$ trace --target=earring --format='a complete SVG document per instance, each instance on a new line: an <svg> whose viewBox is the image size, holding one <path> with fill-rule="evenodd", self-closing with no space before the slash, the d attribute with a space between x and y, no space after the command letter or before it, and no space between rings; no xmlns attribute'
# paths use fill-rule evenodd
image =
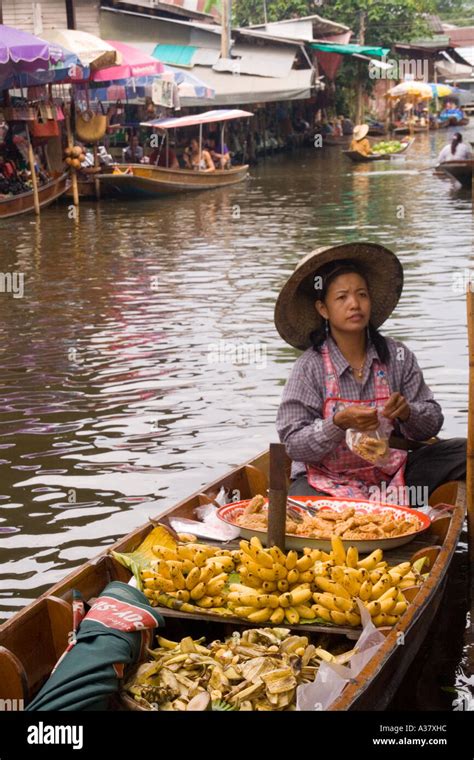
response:
<svg viewBox="0 0 474 760"><path fill-rule="evenodd" d="M326 338L329 334L329 320L325 320L324 328L325 330L325 332Z"/></svg>

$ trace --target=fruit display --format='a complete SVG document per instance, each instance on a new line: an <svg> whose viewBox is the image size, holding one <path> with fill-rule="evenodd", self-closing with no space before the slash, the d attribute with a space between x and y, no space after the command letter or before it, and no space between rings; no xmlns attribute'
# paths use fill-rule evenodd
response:
<svg viewBox="0 0 474 760"><path fill-rule="evenodd" d="M298 685L314 681L322 660L343 666L358 650L348 648L348 644L331 644L332 652L322 647L328 637L319 637L315 644L309 642L308 637L294 635L286 628L264 628L235 632L224 641L216 640L205 647L203 639L194 640L189 636L177 642L158 636L158 649L148 651L153 659L141 665L124 687L125 693L134 699L142 708L161 711L201 711L205 710L224 711L232 710L281 711L294 710L296 705L296 689Z"/></svg>
<svg viewBox="0 0 474 760"><path fill-rule="evenodd" d="M331 553L307 548L300 557L296 551L282 552L278 547L264 548L258 538L240 542L238 549L228 549L197 543L192 535L184 542L176 541L163 527L154 529L140 548L123 561L136 572L141 587L153 606L167 607L187 613L203 613L237 617L255 624L265 623L294 625L315 623L357 628L362 623L358 600L365 606L375 626L392 626L409 607L403 589L422 584L425 577L420 573L425 559L389 566L379 548L361 560L356 548L350 546L346 551L340 536L331 538Z"/></svg>
<svg viewBox="0 0 474 760"><path fill-rule="evenodd" d="M390 154L395 153L400 151L404 146L402 142L395 140L390 141L382 141L376 144L372 148L372 152L380 154Z"/></svg>
<svg viewBox="0 0 474 760"><path fill-rule="evenodd" d="M402 589L424 582L420 572L407 561L391 568L383 558L383 552L379 548L360 561L357 549L351 547L346 551L340 537L332 537L332 550L329 554L318 550L305 550L301 558L293 550L285 554L275 547L265 550L255 536L250 542L241 541L241 564L237 568L242 583L230 583L226 604L237 615L255 623L270 622L277 624L285 622L291 625L300 623L323 622L344 626L361 626L361 618L357 598L365 606L376 626L393 625L409 606Z"/></svg>
<svg viewBox="0 0 474 760"><path fill-rule="evenodd" d="M86 157L82 147L78 145L66 148L64 152L65 154L65 163L72 168L79 169L84 161Z"/></svg>
<svg viewBox="0 0 474 760"><path fill-rule="evenodd" d="M194 611L195 607L223 614L226 603L226 588L230 574L235 571L237 558L236 552L193 542L181 543L172 548L155 544L152 549L157 559L151 561L149 568L141 571L141 579L145 595L154 603L173 607L172 600L177 601L175 607L185 612Z"/></svg>

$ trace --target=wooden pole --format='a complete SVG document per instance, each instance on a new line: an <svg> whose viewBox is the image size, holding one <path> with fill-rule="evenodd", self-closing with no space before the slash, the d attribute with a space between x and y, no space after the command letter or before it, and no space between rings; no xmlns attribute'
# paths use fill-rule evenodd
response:
<svg viewBox="0 0 474 760"><path fill-rule="evenodd" d="M467 318L468 336L469 370L468 421L467 454L466 492L468 527L468 533L469 555L471 574L471 583L474 570L474 293L468 287L467 296Z"/></svg>
<svg viewBox="0 0 474 760"><path fill-rule="evenodd" d="M285 468L286 460L286 454L284 445L280 444L270 444L270 466L268 520L267 546L270 547L275 545L283 551L285 551L286 518L287 504L287 493L286 472Z"/></svg>
<svg viewBox="0 0 474 760"><path fill-rule="evenodd" d="M77 175L76 169L74 167L70 167L71 181L73 193L73 203L77 208L79 205L79 197ZM65 109L65 119L66 123L67 139L68 147L71 148L73 147L73 139L71 127L70 114L70 104Z"/></svg>
<svg viewBox="0 0 474 760"><path fill-rule="evenodd" d="M363 100L364 92L362 84L362 73L363 71L361 59L357 59L357 64L356 100L356 116L355 120L357 125L363 123L364 111L364 105ZM365 45L366 19L366 10L359 10L359 24L358 45Z"/></svg>
<svg viewBox="0 0 474 760"><path fill-rule="evenodd" d="M35 163L34 154L28 125L26 122L26 129L28 140L28 153L29 165L31 174L33 190L34 206L35 214L39 216L40 214L40 209L38 187L35 167Z"/></svg>
<svg viewBox="0 0 474 760"><path fill-rule="evenodd" d="M201 171L202 151L202 122L199 126L199 153L198 166L198 170Z"/></svg>
<svg viewBox="0 0 474 760"><path fill-rule="evenodd" d="M100 165L98 153L98 146L96 142L93 146L94 164L94 169L96 170L100 168ZM100 181L97 176L97 174L94 174L94 186L96 199L100 201ZM77 174L76 176L76 183L77 181Z"/></svg>
<svg viewBox="0 0 474 760"><path fill-rule="evenodd" d="M230 58L231 26L231 0L222 0L221 11L221 56L224 60Z"/></svg>

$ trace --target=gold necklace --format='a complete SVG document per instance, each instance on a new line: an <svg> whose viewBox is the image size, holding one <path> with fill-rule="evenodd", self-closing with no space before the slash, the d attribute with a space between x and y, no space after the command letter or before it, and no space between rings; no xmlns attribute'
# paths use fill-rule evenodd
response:
<svg viewBox="0 0 474 760"><path fill-rule="evenodd" d="M350 365L352 370L357 376L361 380L363 376L363 372L365 365L365 363L366 359L365 358L363 364L359 367L354 367Z"/></svg>

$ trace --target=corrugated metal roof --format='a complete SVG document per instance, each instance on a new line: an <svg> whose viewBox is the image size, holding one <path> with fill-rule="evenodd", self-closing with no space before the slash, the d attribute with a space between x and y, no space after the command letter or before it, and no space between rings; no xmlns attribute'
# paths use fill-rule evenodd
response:
<svg viewBox="0 0 474 760"><path fill-rule="evenodd" d="M243 75L239 76L226 73L219 73L209 67L199 67L194 68L193 73L209 86L215 90L213 105L236 106L247 104L289 100L306 99L311 97L312 70L291 70L288 77L282 78ZM203 102L193 98L181 98L182 107L203 106Z"/></svg>
<svg viewBox="0 0 474 760"><path fill-rule="evenodd" d="M234 44L232 51L232 60L226 60L220 59L213 68L217 71L259 76L280 78L288 76L292 68L298 48L291 46L285 50L280 47L262 47Z"/></svg>

